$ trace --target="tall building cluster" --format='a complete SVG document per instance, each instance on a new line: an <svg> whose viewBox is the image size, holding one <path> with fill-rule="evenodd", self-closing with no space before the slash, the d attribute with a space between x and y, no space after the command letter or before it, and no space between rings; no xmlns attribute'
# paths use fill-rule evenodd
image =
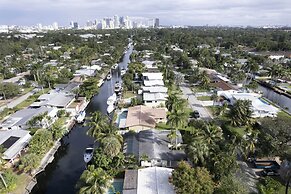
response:
<svg viewBox="0 0 291 194"><path fill-rule="evenodd" d="M91 21L87 21L85 27L84 25L84 29L123 29L142 28L147 28L151 27L154 28L158 28L159 26L159 19L157 18L153 19L143 18L131 18L127 16L122 16L120 17L116 15L112 17L107 17L100 20Z"/></svg>
<svg viewBox="0 0 291 194"><path fill-rule="evenodd" d="M70 26L65 27L63 26L59 26L57 22L55 22L50 25L43 25L40 23L34 26L24 26L10 25L12 26L4 25L0 25L0 33L8 33L12 31L16 31L28 33L33 32L39 32L55 30L68 29L83 29L87 30L92 29L121 29L144 28L158 28L160 27L160 23L159 18L149 19L150 18L136 17L123 16L119 17L118 15L114 15L113 17L106 17L102 19L90 20L87 21L84 26L80 26L78 22L76 21L71 21L69 25Z"/></svg>

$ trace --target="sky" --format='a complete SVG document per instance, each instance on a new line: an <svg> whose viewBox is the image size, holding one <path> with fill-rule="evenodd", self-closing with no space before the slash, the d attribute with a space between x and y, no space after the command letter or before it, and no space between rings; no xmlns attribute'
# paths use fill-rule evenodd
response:
<svg viewBox="0 0 291 194"><path fill-rule="evenodd" d="M160 24L165 25L217 25L240 26L287 25L291 26L291 5L290 0L142 0L144 1L136 0L0 0L0 24L15 25L34 25L38 23L45 25L51 24L56 21L61 25L69 25L69 21L76 21L82 25L88 20L92 20L115 15L122 16L156 18L160 18Z"/></svg>

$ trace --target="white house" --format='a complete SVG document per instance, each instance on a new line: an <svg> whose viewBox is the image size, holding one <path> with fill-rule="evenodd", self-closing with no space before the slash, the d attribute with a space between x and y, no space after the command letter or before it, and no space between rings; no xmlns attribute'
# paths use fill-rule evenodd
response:
<svg viewBox="0 0 291 194"><path fill-rule="evenodd" d="M253 117L255 118L260 117L276 117L278 112L279 112L279 109L270 104L262 99L261 100L261 95L256 93L244 93L233 90L228 90L230 91L220 91L216 94L219 96L221 96L228 100L231 105L232 105L238 100L247 100L251 101L251 108L253 112L252 118Z"/></svg>
<svg viewBox="0 0 291 194"><path fill-rule="evenodd" d="M163 78L163 74L161 73L143 73L142 76L143 76L143 80L144 86L164 86Z"/></svg>
<svg viewBox="0 0 291 194"><path fill-rule="evenodd" d="M143 93L143 99L144 105L151 107L165 106L165 103L167 99L168 95L165 93Z"/></svg>

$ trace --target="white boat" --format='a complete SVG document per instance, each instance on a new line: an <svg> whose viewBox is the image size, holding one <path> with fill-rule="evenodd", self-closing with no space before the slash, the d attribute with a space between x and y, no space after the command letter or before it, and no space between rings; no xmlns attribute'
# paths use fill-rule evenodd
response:
<svg viewBox="0 0 291 194"><path fill-rule="evenodd" d="M116 107L112 104L110 104L107 108L107 113L110 114L115 108Z"/></svg>
<svg viewBox="0 0 291 194"><path fill-rule="evenodd" d="M123 76L126 72L126 70L122 68L121 71L121 76Z"/></svg>
<svg viewBox="0 0 291 194"><path fill-rule="evenodd" d="M84 155L84 159L85 163L86 163L90 162L93 157L94 149L91 147L87 147L89 148L86 148Z"/></svg>
<svg viewBox="0 0 291 194"><path fill-rule="evenodd" d="M107 76L107 80L110 80L112 78L111 74L108 74Z"/></svg>
<svg viewBox="0 0 291 194"><path fill-rule="evenodd" d="M118 64L114 64L112 67L112 69L117 69L118 68Z"/></svg>
<svg viewBox="0 0 291 194"><path fill-rule="evenodd" d="M77 116L76 119L77 123L80 123L84 122L86 114L86 112L85 111L81 111Z"/></svg>
<svg viewBox="0 0 291 194"><path fill-rule="evenodd" d="M120 92L122 88L121 83L117 82L115 84L115 89L114 87L115 92Z"/></svg>
<svg viewBox="0 0 291 194"><path fill-rule="evenodd" d="M116 93L112 93L114 94L110 96L107 100L107 105L112 105L116 102L117 98Z"/></svg>

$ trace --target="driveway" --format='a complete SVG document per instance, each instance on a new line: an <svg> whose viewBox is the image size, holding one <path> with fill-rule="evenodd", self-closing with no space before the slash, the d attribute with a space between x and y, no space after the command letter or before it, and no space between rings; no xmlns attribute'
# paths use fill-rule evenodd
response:
<svg viewBox="0 0 291 194"><path fill-rule="evenodd" d="M193 111L196 110L200 113L200 118L204 120L211 120L213 118L211 114L203 105L202 102L197 99L188 85L184 83L184 84L181 85L180 88L182 90L183 96L184 99L188 99L189 106L191 107Z"/></svg>

